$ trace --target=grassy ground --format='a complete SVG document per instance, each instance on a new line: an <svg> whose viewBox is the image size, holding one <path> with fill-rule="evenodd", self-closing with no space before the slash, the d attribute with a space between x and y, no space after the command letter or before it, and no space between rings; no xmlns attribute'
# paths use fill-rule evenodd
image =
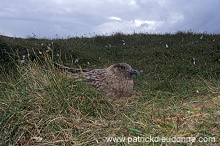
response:
<svg viewBox="0 0 220 146"><path fill-rule="evenodd" d="M220 80L220 35L216 35L185 33L180 32L174 35L169 34L161 35L138 34L126 35L120 33L110 36L98 36L91 38L83 38L55 39L51 40L45 39L29 38L25 39L0 36L0 70L0 145L111 145L126 145L130 144L135 145L159 145L163 144L172 145L187 145L191 142L182 142L172 143L168 141L158 142L156 138L161 137L167 138L180 137L184 137L189 139L196 138L196 140L193 144L201 145L205 144L212 145L217 145L220 141ZM103 68L115 63L121 62L125 62L129 64L134 68L142 72L140 76L135 77L135 92L133 96L129 98L122 98L115 101L106 101L100 94L85 86L84 84L65 75L65 73L57 70L53 67L52 62L57 62L72 67L80 67ZM126 138L124 143L122 139L106 139L105 137ZM112 142L107 142L107 140L112 140ZM154 138L150 141L149 137Z"/></svg>

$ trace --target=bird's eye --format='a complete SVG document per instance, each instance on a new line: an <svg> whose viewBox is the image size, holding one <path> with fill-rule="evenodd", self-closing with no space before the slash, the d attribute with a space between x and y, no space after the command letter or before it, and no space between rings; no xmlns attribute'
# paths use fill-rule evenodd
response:
<svg viewBox="0 0 220 146"><path fill-rule="evenodd" d="M121 66L120 68L121 70L125 70L125 67Z"/></svg>

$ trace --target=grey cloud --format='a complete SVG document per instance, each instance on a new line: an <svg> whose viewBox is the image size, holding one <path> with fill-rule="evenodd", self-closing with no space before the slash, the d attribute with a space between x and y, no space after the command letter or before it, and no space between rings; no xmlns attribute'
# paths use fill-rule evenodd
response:
<svg viewBox="0 0 220 146"><path fill-rule="evenodd" d="M24 37L33 33L41 37L53 37L57 34L62 37L87 34L90 33L105 34L119 31L120 32L131 33L135 31L138 32L161 33L194 30L198 32L219 33L220 29L218 25L220 20L219 10L220 1L218 0L160 0L93 0L95 1L85 0L80 1L74 0L71 1L67 0L49 0L45 1L41 0L21 0L17 1L10 0L1 2L2 9L0 12L0 18L1 22L0 27L0 33L13 36L14 35ZM111 18L120 18L117 20Z"/></svg>

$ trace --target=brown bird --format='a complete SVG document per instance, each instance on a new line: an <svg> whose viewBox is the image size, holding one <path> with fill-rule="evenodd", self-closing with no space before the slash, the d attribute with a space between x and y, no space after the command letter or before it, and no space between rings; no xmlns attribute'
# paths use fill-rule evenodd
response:
<svg viewBox="0 0 220 146"><path fill-rule="evenodd" d="M128 97L132 95L133 91L133 80L132 75L138 75L141 73L138 71L133 69L130 65L126 63L122 63L114 64L107 68L101 69L74 69L55 63L53 64L60 69L64 69L74 77L72 78L80 78L85 79L87 85L91 86L106 97L114 98L121 97Z"/></svg>

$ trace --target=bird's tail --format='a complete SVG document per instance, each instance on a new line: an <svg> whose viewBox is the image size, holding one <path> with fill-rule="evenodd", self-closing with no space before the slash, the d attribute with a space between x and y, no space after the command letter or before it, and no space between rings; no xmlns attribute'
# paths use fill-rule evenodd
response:
<svg viewBox="0 0 220 146"><path fill-rule="evenodd" d="M54 66L59 69L63 70L70 73L74 73L87 72L91 70L89 69L82 69L81 67L79 68L70 68L66 66L56 63L54 63Z"/></svg>
<svg viewBox="0 0 220 146"><path fill-rule="evenodd" d="M57 63L54 63L54 66L59 69L63 69L67 70L71 68L68 67Z"/></svg>

